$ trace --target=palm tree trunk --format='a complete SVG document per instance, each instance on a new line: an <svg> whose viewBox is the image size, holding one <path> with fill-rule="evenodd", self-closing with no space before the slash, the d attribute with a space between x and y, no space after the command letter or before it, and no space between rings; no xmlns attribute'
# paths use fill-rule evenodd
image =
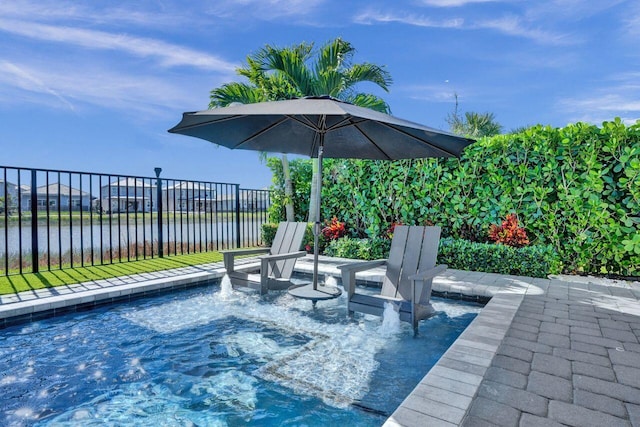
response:
<svg viewBox="0 0 640 427"><path fill-rule="evenodd" d="M295 221L295 215L293 201L293 195L292 184L290 176L290 172L288 160L286 154L282 154L282 161L284 180L285 204L286 219L289 223Z"/></svg>

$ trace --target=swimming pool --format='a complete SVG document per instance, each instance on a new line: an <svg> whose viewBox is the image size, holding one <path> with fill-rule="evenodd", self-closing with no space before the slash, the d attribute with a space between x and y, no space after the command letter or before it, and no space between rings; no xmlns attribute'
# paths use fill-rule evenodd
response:
<svg viewBox="0 0 640 427"><path fill-rule="evenodd" d="M420 323L420 335L414 338L410 324L381 324L381 318L365 316L347 319L345 299L323 302L313 311L310 302L294 299L285 293L272 293L261 299L256 294L224 290L217 284L192 289L49 319L0 331L0 425L173 425L223 426L246 425L335 425L368 426L380 425L402 401L482 308L479 304L434 298L437 315Z"/></svg>

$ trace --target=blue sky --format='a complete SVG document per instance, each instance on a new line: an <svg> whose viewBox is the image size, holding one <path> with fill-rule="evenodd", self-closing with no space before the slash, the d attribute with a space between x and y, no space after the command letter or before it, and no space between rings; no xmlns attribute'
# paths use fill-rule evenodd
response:
<svg viewBox="0 0 640 427"><path fill-rule="evenodd" d="M461 111L493 112L506 131L521 126L539 123L560 126L580 120L598 124L618 116L630 124L640 117L640 3L636 0L426 0L406 1L264 0L118 1L12 0L0 2L0 165L76 170L153 176L153 167L163 167L163 177L237 183L248 188L261 188L270 185L270 170L259 162L257 152L222 149L202 140L166 133L181 117L182 112L207 109L209 90L236 79L235 70L249 54L268 44L282 47L305 41L320 45L339 36L356 47L355 61L385 65L394 81L388 94L373 85L362 84L358 89L384 97L395 116L447 130L446 116L454 109L454 93L458 94Z"/></svg>

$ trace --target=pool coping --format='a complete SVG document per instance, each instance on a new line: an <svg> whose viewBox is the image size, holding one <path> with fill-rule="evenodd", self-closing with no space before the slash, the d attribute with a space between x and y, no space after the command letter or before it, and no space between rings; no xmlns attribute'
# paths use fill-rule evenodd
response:
<svg viewBox="0 0 640 427"><path fill-rule="evenodd" d="M446 297L488 301L481 311L386 421L383 427L419 427L427 425L448 427L460 425L467 414L488 368L491 364L527 292L542 293L548 288L551 280L530 277L502 275L492 273L472 272L450 269L433 279L433 292ZM356 275L357 279L361 282L381 283L384 275L383 267ZM339 276L337 265L350 261L342 259L325 259L323 273ZM312 265L305 260L296 267L308 272Z"/></svg>
<svg viewBox="0 0 640 427"><path fill-rule="evenodd" d="M0 329L14 325L61 315L71 312L82 311L108 304L126 301L136 298L155 295L161 292L183 289L223 277L226 271L220 262L203 266L187 267L155 273L146 273L75 284L22 292L16 295L6 295L0 296Z"/></svg>
<svg viewBox="0 0 640 427"><path fill-rule="evenodd" d="M386 421L384 426L422 426L427 422L432 426L458 426L466 414L485 374L493 359L527 291L531 288L547 288L549 280L454 270L448 270L434 280L433 291L438 294L447 297L489 301L478 315ZM185 288L223 277L225 272L222 262L192 267L187 267L161 272L142 274L25 292L16 295L0 297L0 328L72 312L85 310L112 303L172 290ZM338 265L354 261L336 258L321 257L319 270L324 274L339 277ZM379 268L358 274L358 282L366 284L380 284L385 270ZM296 272L308 274L313 271L313 258L308 256L299 260L296 265Z"/></svg>

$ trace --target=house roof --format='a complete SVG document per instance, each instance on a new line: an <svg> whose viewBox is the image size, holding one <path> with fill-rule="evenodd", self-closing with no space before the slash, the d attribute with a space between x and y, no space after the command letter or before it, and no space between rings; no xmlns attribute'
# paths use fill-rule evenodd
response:
<svg viewBox="0 0 640 427"><path fill-rule="evenodd" d="M102 186L101 188L114 187L120 186L121 187L155 188L156 186L150 182L146 182L142 180L136 178L132 178L126 177L128 178L123 178L117 181L110 182L110 183Z"/></svg>
<svg viewBox="0 0 640 427"><path fill-rule="evenodd" d="M6 181L7 186L12 186L17 187L17 185L16 184L9 181ZM4 185L5 181L2 179L0 179L0 185Z"/></svg>
<svg viewBox="0 0 640 427"><path fill-rule="evenodd" d="M66 196L78 196L82 195L82 197L91 195L90 193L73 188L63 184L56 183L52 183L48 185L39 186L36 190L38 195L44 195L48 194L49 196L58 194Z"/></svg>
<svg viewBox="0 0 640 427"><path fill-rule="evenodd" d="M182 181L174 185L167 187L165 191L168 190L186 189L187 190L215 190L215 187L209 187L200 183L191 181Z"/></svg>

